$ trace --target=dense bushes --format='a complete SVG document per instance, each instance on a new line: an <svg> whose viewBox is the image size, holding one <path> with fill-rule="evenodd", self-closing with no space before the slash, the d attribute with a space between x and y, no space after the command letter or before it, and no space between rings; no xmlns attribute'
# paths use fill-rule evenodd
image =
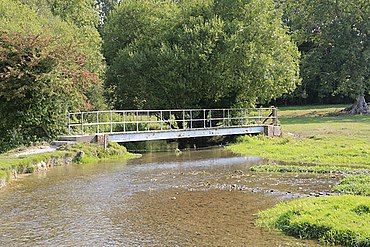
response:
<svg viewBox="0 0 370 247"><path fill-rule="evenodd" d="M100 108L104 105L102 94L102 82L100 78L102 71L102 55L98 53L101 42L99 35L90 32L90 36L86 38L86 28L80 28L71 22L66 22L57 16L53 16L50 10L44 9L41 14L27 5L22 4L18 1L0 0L0 134L0 153L16 146L52 138L64 132L66 127L66 115L68 111L89 110L95 107Z"/></svg>

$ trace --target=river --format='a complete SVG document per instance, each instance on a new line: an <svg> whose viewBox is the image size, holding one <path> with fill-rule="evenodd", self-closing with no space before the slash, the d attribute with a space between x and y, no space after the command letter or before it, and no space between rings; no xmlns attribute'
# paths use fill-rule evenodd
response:
<svg viewBox="0 0 370 247"><path fill-rule="evenodd" d="M142 158L119 163L103 163L83 166L73 165L53 168L46 172L27 175L13 182L0 192L0 246L319 246L313 241L305 241L283 235L277 232L255 226L256 213L260 210L272 207L282 200L301 197L309 194L329 191L336 179L323 175L295 174L267 174L251 173L248 168L253 164L265 162L257 158L236 156L220 148L196 151L187 151L177 156L174 152L144 154Z"/></svg>

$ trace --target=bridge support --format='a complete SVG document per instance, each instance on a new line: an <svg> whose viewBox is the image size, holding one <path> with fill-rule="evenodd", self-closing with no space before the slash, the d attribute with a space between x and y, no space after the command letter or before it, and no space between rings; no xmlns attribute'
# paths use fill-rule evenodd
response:
<svg viewBox="0 0 370 247"><path fill-rule="evenodd" d="M266 128L265 129L264 133L266 136L273 137L277 136L280 137L282 135L281 126L268 125L264 127Z"/></svg>

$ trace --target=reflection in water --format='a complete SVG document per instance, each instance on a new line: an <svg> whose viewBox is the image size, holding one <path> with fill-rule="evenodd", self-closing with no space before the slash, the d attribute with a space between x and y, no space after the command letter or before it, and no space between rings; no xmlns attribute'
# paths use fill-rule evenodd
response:
<svg viewBox="0 0 370 247"><path fill-rule="evenodd" d="M314 242L304 242L272 232L254 226L255 215L259 210L271 207L288 194L301 196L314 191L327 191L334 182L325 176L315 177L309 175L253 174L248 171L248 167L262 160L235 156L221 149L209 150L185 152L177 157L174 153L145 154L141 159L132 160L127 163L101 164L86 166L75 166L57 167L46 173L33 174L18 180L0 193L0 246L226 246L315 246Z"/></svg>

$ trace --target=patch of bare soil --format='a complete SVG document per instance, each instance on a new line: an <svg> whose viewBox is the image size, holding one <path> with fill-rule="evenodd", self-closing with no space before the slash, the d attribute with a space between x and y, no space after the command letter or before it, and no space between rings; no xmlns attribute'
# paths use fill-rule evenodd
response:
<svg viewBox="0 0 370 247"><path fill-rule="evenodd" d="M41 146L37 146L26 148L27 149L20 150L12 154L13 155L16 157L29 155L34 154L38 154L43 153L56 151L56 147L55 146L47 145L43 145Z"/></svg>

